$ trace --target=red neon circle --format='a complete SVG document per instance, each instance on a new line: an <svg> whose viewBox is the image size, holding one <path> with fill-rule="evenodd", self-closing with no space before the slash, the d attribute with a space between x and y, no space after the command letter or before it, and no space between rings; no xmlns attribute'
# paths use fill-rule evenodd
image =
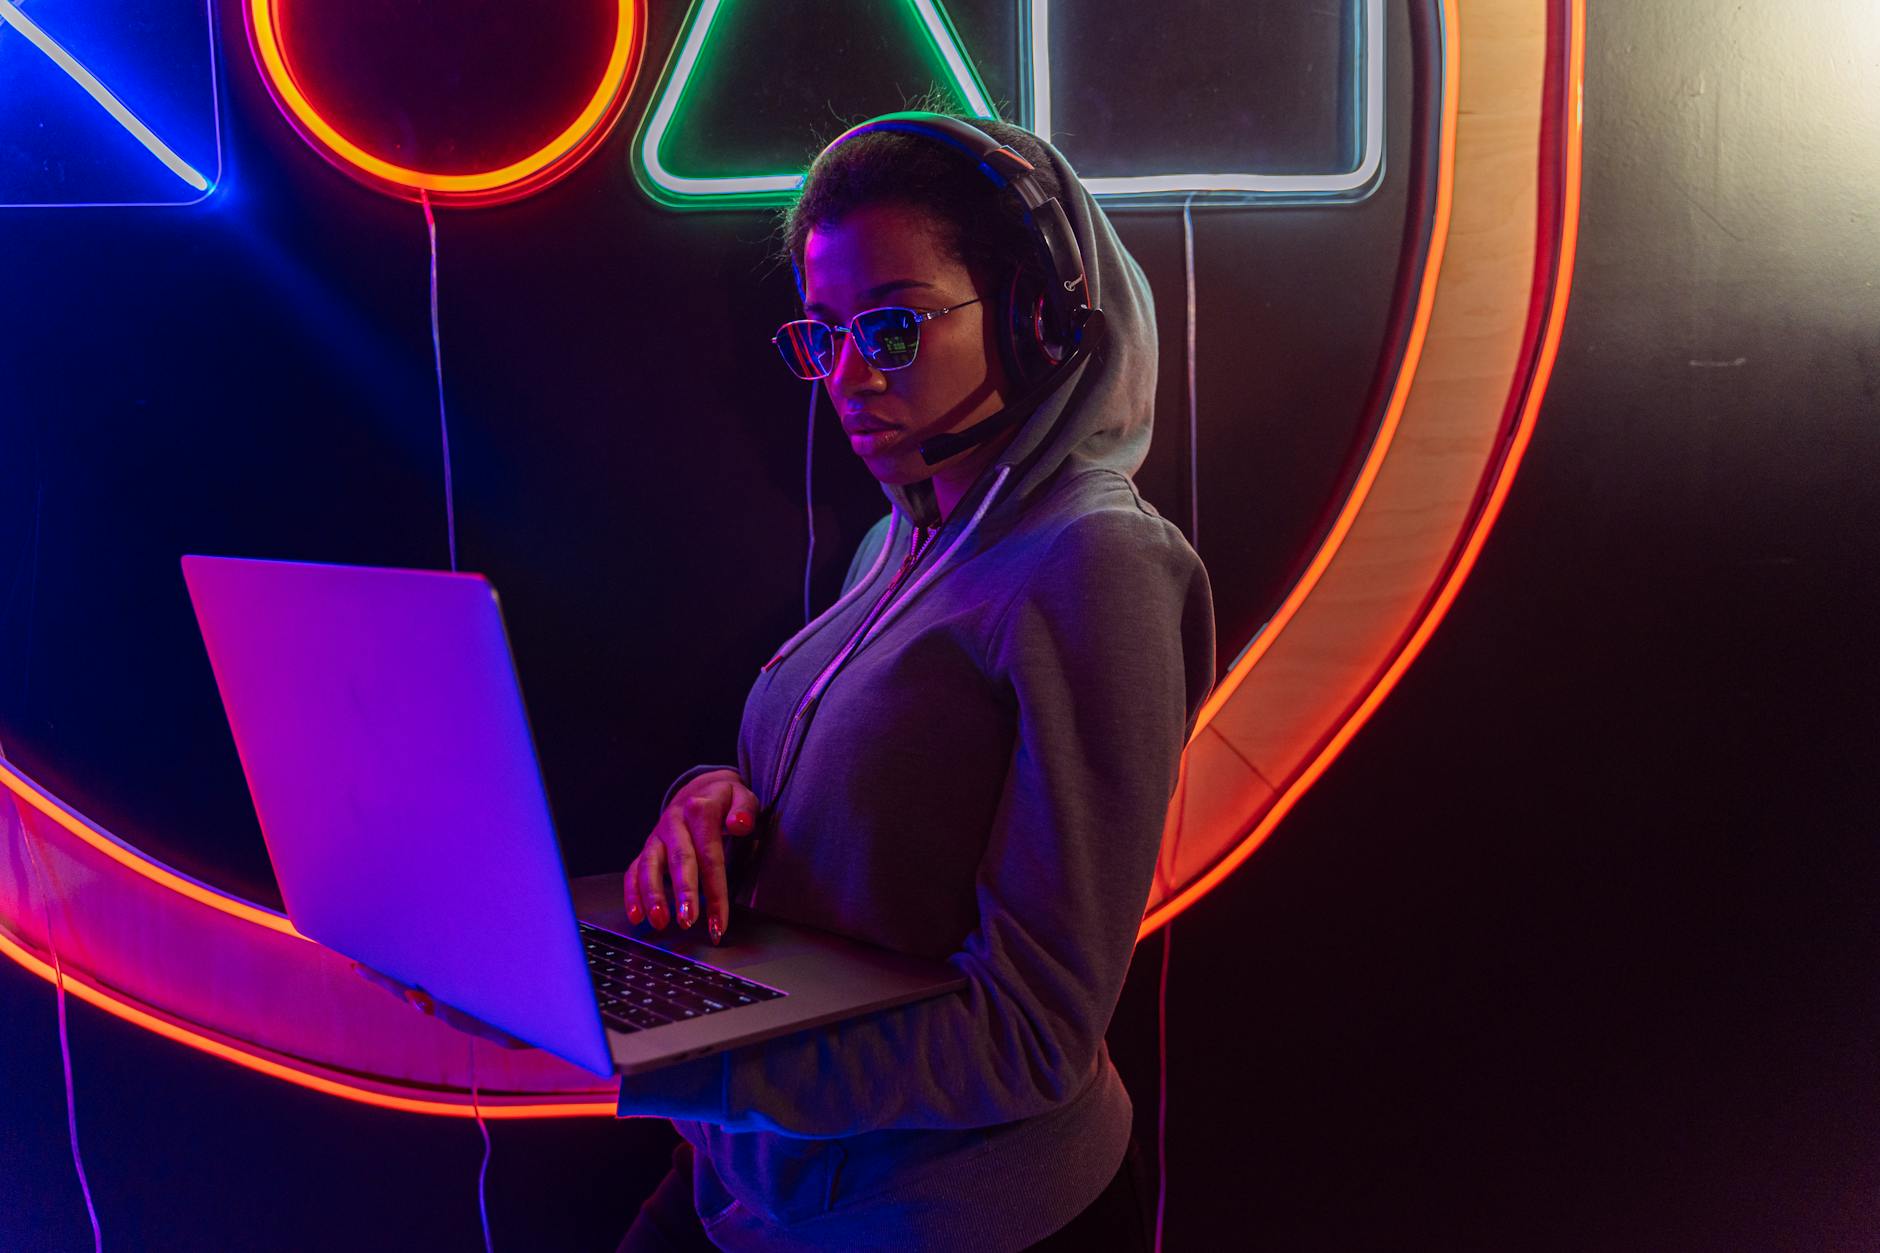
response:
<svg viewBox="0 0 1880 1253"><path fill-rule="evenodd" d="M249 0L244 9L250 45L258 69L279 109L305 141L341 171L376 190L414 201L427 196L435 203L490 204L514 200L540 190L572 170L607 136L623 110L645 48L644 0L619 0L615 37L602 78L583 109L552 138L522 159L486 170L451 174L420 170L396 164L366 150L335 127L307 95L294 76L281 37L279 11L285 0Z"/></svg>

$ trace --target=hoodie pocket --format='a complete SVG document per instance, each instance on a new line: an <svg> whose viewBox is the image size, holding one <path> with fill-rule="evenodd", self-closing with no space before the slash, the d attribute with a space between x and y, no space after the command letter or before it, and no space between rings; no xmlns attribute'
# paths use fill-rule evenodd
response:
<svg viewBox="0 0 1880 1253"><path fill-rule="evenodd" d="M830 1155L831 1160L828 1183L825 1193L824 1208L825 1213L834 1208L839 1187L843 1168L847 1159L846 1149L839 1143L834 1143L830 1146L833 1151Z"/></svg>
<svg viewBox="0 0 1880 1253"><path fill-rule="evenodd" d="M842 1146L831 1140L800 1139L762 1134L728 1135L714 1134L714 1153L699 1176L695 1199L702 1220L708 1221L743 1210L787 1227L826 1214L841 1180L847 1156Z"/></svg>
<svg viewBox="0 0 1880 1253"><path fill-rule="evenodd" d="M737 1204L737 1200L721 1183L712 1169L709 1160L701 1158L695 1167L693 1197L694 1208L702 1223L708 1227L723 1217Z"/></svg>
<svg viewBox="0 0 1880 1253"><path fill-rule="evenodd" d="M907 1188L935 1172L957 1169L960 1164L993 1146L984 1131L909 1130L874 1131L832 1142L834 1164L828 1181L827 1208L831 1210L864 1202L889 1191Z"/></svg>

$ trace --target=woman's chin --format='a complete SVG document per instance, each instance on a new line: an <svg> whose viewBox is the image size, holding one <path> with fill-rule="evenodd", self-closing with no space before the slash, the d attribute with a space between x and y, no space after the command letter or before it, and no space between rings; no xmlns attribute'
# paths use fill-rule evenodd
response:
<svg viewBox="0 0 1880 1253"><path fill-rule="evenodd" d="M872 455L858 451L858 455L873 476L885 486L905 487L931 477L931 472L919 456L916 449L891 454L885 453Z"/></svg>

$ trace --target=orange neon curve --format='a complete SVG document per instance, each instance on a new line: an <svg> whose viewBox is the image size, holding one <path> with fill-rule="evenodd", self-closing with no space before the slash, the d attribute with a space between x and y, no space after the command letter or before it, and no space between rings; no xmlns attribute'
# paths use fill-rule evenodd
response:
<svg viewBox="0 0 1880 1253"><path fill-rule="evenodd" d="M14 794L91 847L127 869L199 903L281 934L305 939L286 916L222 892L169 867L124 844L87 822L80 816L48 797L0 760L0 781Z"/></svg>
<svg viewBox="0 0 1880 1253"><path fill-rule="evenodd" d="M1197 738L1275 642L1316 587L1361 511L1390 449L1412 389L1428 329L1449 232L1453 198L1455 135L1459 96L1456 58L1446 52L1443 65L1443 105L1440 125L1437 188L1430 241L1413 320L1398 374L1376 437L1344 505L1315 556L1285 600L1212 693L1200 711L1190 742ZM1444 0L1445 28L1455 30L1454 0Z"/></svg>
<svg viewBox="0 0 1880 1253"><path fill-rule="evenodd" d="M1465 582L1496 519L1526 449L1556 359L1566 312L1577 245L1583 115L1585 0L1571 0L1563 143L1562 217L1555 285L1537 362L1506 457L1452 569L1424 616L1379 680L1313 760L1275 798L1272 805L1232 852L1174 897L1150 912L1139 927L1139 941L1190 907L1250 856L1365 724L1421 652ZM1404 366L1380 435L1380 443L1401 416L1428 321L1440 255L1438 242L1445 238L1453 188L1454 135L1457 103L1455 58L1444 59L1444 106L1435 235ZM1374 453L1320 553L1273 621L1280 625L1296 611L1347 532L1382 459ZM1196 737L1277 634L1271 626L1251 646L1197 719ZM1444 0L1445 23L1456 31L1456 0Z"/></svg>
<svg viewBox="0 0 1880 1253"><path fill-rule="evenodd" d="M330 1079L215 1039L123 1001L69 973L61 973L0 932L0 951L30 972L122 1020L215 1057L311 1090L398 1111L468 1118L475 1116L468 1092L458 1101L405 1098ZM616 1115L616 1101L552 1103L504 1104L500 1096L485 1093L476 1102L485 1119L506 1119Z"/></svg>
<svg viewBox="0 0 1880 1253"><path fill-rule="evenodd" d="M528 183L545 181L559 162L567 169L604 136L624 106L631 72L637 66L645 39L644 0L619 0L615 41L599 85L579 115L548 143L522 159L494 169L464 174L442 174L396 165L365 150L329 123L302 91L289 68L280 40L274 10L282 0L250 0L247 10L251 40L265 80L277 102L321 153L402 191L487 200Z"/></svg>
<svg viewBox="0 0 1880 1253"><path fill-rule="evenodd" d="M1282 792L1235 849L1196 882L1146 917L1138 934L1144 937L1194 903L1252 853L1363 725L1418 656L1468 576L1505 499L1529 441L1559 347L1577 244L1584 66L1584 0L1571 0L1567 84L1564 98L1562 211L1556 279L1536 362L1506 454L1452 568L1430 605L1376 684L1317 755ZM1345 538L1379 471L1406 404L1427 331L1451 210L1458 100L1455 57L1446 57L1443 69L1443 116L1432 240L1405 355L1378 437L1349 499L1304 578L1197 719L1197 736L1297 611ZM458 1117L471 1117L467 1093L461 1100L403 1097L323 1075L187 1027L117 997L68 973L61 982L75 995L117 1017L198 1050L309 1089L390 1109ZM267 929L304 939L284 916L221 892L149 858L86 822L0 762L0 784L110 860L186 898ZM613 1101L526 1102L504 1105L498 1097L484 1097L485 1115L496 1118L614 1116ZM59 981L51 966L0 933L0 952L50 983ZM1455 31L1457 0L1443 0L1444 21Z"/></svg>

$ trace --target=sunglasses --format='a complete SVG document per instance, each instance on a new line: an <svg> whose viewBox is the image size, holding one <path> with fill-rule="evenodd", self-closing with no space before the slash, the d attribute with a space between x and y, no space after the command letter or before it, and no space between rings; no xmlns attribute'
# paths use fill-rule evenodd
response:
<svg viewBox="0 0 1880 1253"><path fill-rule="evenodd" d="M794 320L781 326L772 341L793 373L802 380L826 378L833 371L839 350L837 336L851 335L866 361L883 371L904 369L915 361L919 344L919 328L922 323L979 302L977 298L956 305L927 312L896 306L871 309L858 313L845 325L834 325L815 319Z"/></svg>

